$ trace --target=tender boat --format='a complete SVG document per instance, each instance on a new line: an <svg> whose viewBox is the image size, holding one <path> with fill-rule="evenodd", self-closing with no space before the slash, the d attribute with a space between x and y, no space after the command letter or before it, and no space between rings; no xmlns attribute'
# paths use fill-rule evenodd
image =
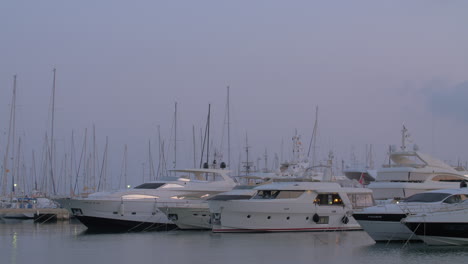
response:
<svg viewBox="0 0 468 264"><path fill-rule="evenodd" d="M366 188L356 187L339 182L297 181L275 182L254 188L255 194L251 199L216 199L208 200L212 218L213 232L269 232L292 231L321 231L360 230L361 228L351 215L351 210L375 205L372 196L372 191Z"/></svg>
<svg viewBox="0 0 468 264"><path fill-rule="evenodd" d="M421 239L417 236L401 222L408 215L425 212L425 213L451 207L454 204L468 199L468 188L460 188L458 189L444 189L415 194L403 200L397 201L395 203L378 205L354 211L353 216L356 220L374 241L399 241L417 240Z"/></svg>
<svg viewBox="0 0 468 264"><path fill-rule="evenodd" d="M145 183L128 190L96 193L91 195L86 198L80 198L70 199L67 204L75 217L90 229L101 231L107 230L118 231L137 231L160 230L167 230L171 228L176 228L175 224L158 208L165 204L171 203L176 204L188 204L193 201L206 199L216 194L227 191L232 189L236 184L228 175L229 171L222 169L188 169L186 170L173 170L174 173L182 173L186 175L175 178Z"/></svg>

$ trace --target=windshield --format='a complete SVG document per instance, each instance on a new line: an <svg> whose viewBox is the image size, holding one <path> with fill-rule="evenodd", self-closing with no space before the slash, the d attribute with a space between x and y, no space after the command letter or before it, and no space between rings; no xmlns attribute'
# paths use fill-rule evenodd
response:
<svg viewBox="0 0 468 264"><path fill-rule="evenodd" d="M166 183L145 183L140 185L139 185L133 188L136 189L156 189L160 187Z"/></svg>
<svg viewBox="0 0 468 264"><path fill-rule="evenodd" d="M420 193L411 196L402 201L405 202L421 202L425 203L434 202L438 202L443 200L447 197L451 195L452 194L446 193Z"/></svg>

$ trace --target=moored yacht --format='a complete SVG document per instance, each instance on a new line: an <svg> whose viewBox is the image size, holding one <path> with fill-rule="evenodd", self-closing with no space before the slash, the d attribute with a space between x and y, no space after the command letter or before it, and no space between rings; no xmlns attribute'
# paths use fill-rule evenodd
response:
<svg viewBox="0 0 468 264"><path fill-rule="evenodd" d="M400 151L391 151L389 154L389 163L378 170L375 181L371 182L367 187L373 190L374 199L378 201L390 201L394 199L403 199L414 194L432 190L443 189L457 188L461 182L468 179L464 174L456 170L451 166L439 160L419 152L416 145L413 151L408 151L406 145L407 129L403 126L402 135L402 143Z"/></svg>
<svg viewBox="0 0 468 264"><path fill-rule="evenodd" d="M86 198L69 199L69 206L74 216L90 229L101 230L131 231L164 230L176 227L172 221L168 219L166 215L158 209L163 203L169 203L176 202L182 204L189 203L193 200L201 200L206 199L218 193L230 190L235 186L235 182L227 175L229 171L222 169L189 169L185 170L173 170L174 173L185 174L175 178L145 183L128 190L112 192L101 192L90 195Z"/></svg>
<svg viewBox="0 0 468 264"><path fill-rule="evenodd" d="M350 186L349 187L337 182L297 181L288 182L276 182L256 187L254 196L248 200L240 199L214 199L208 201L212 218L213 232L269 232L292 231L321 231L344 230L357 230L362 229L350 214L352 209L373 206L372 190Z"/></svg>
<svg viewBox="0 0 468 264"><path fill-rule="evenodd" d="M455 204L468 199L468 188L460 188L458 189L445 189L430 191L413 195L403 200L388 204L382 204L355 211L352 215L356 220L372 239L378 242L418 240L421 239L416 235L403 224L400 222L410 215L420 213L426 213L451 207Z"/></svg>
<svg viewBox="0 0 468 264"><path fill-rule="evenodd" d="M447 208L443 208L437 211L431 212L424 212L408 216L407 218L403 220L404 224L416 235L428 245L468 245L468 198L462 202Z"/></svg>

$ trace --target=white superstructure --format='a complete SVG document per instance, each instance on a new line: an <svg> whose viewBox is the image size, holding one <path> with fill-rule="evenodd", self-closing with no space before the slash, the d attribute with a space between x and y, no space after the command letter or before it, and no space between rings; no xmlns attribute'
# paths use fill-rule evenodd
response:
<svg viewBox="0 0 468 264"><path fill-rule="evenodd" d="M406 150L407 128L403 127L402 134L402 142L401 151L391 151L389 154L389 163L376 171L376 179L367 186L374 191L374 199L379 200L403 199L414 194L432 190L443 189L458 188L461 181L468 180L466 176L449 165L439 160L418 151L416 146L413 151Z"/></svg>

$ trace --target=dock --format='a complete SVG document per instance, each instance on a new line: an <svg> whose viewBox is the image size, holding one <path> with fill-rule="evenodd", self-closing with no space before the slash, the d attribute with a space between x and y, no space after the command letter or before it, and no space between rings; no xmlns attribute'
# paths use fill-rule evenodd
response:
<svg viewBox="0 0 468 264"><path fill-rule="evenodd" d="M0 208L0 217L23 218L34 218L34 221L42 223L45 222L61 220L68 220L70 217L70 213L66 209L60 208Z"/></svg>

